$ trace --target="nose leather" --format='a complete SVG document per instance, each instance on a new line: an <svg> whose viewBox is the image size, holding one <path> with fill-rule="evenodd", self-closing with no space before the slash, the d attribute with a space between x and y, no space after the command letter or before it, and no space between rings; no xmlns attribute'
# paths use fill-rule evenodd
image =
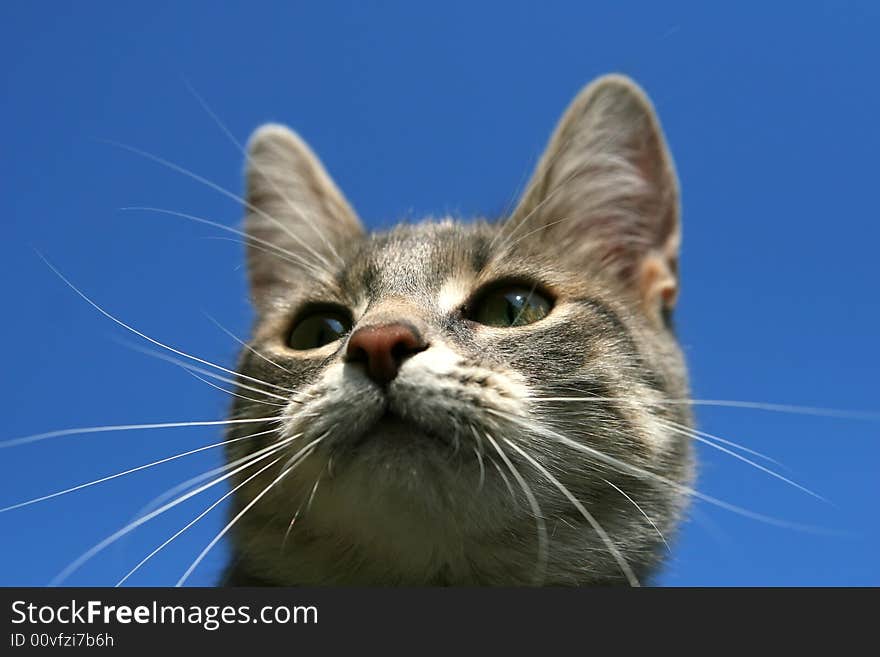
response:
<svg viewBox="0 0 880 657"><path fill-rule="evenodd" d="M346 360L350 362L359 362L364 364L367 374L372 380L381 385L387 385L397 376L400 366L406 358L427 348L427 344L418 330L409 322L393 322L375 326L368 326L356 329L349 339L346 351Z"/></svg>

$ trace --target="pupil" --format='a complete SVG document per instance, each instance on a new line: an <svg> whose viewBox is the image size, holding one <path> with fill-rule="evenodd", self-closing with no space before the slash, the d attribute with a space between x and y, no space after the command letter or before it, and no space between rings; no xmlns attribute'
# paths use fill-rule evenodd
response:
<svg viewBox="0 0 880 657"><path fill-rule="evenodd" d="M337 319L327 318L321 324L319 329L318 344L323 345L333 341L342 333L342 325Z"/></svg>
<svg viewBox="0 0 880 657"><path fill-rule="evenodd" d="M507 320L510 325L514 324L522 311L525 301L522 295L518 294L513 294L508 297L507 310Z"/></svg>

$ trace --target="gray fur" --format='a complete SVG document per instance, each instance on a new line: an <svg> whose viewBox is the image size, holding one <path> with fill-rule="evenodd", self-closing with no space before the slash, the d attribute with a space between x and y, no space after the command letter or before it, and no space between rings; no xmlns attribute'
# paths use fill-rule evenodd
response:
<svg viewBox="0 0 880 657"><path fill-rule="evenodd" d="M308 147L287 129L272 125L256 132L249 149L247 230L252 294L259 315L249 349L241 352L239 371L290 397L277 423L232 427L229 439L276 427L275 433L229 444L228 459L237 459L296 435L282 454L292 454L321 439L293 468L286 458L238 490L234 497L233 558L225 580L227 584L484 585L622 584L648 580L662 559L664 549L681 517L692 477L691 441L661 427L664 420L692 425L687 403L688 387L684 361L667 321L676 297L679 224L677 181L659 126L646 96L625 77L607 76L584 89L563 118L518 208L503 222L429 220L368 235ZM349 308L357 327L405 319L426 336L430 348L407 359L385 392L369 380L360 363L344 362L346 338L312 351L292 351L284 342L296 314L313 302ZM467 309L490 284L507 279L534 285L555 300L551 314L536 323L512 328L492 328L467 320ZM237 398L233 416L263 418L276 407ZM371 428L388 410L398 419L379 432ZM563 485L596 522L592 523L555 484ZM282 478L250 508L249 503L277 478ZM589 397L596 401L549 401Z"/></svg>

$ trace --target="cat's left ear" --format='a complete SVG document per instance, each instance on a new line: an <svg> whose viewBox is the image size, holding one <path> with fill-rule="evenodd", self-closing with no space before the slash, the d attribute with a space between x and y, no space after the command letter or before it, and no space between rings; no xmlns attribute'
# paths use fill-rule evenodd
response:
<svg viewBox="0 0 880 657"><path fill-rule="evenodd" d="M245 230L247 237L247 257L252 297L259 311L272 305L276 299L284 297L291 287L306 284L309 280L330 276L339 262L339 251L352 241L360 239L364 232L359 219L314 153L296 133L282 125L268 124L258 129L249 140L246 176L246 207Z"/></svg>
<svg viewBox="0 0 880 657"><path fill-rule="evenodd" d="M530 235L576 267L586 269L593 264L625 285L640 300L651 319L662 320L673 308L678 294L678 257L681 231L678 181L655 111L645 93L629 78L619 75L607 75L591 83L576 97L559 123L519 205L504 228L513 240Z"/></svg>

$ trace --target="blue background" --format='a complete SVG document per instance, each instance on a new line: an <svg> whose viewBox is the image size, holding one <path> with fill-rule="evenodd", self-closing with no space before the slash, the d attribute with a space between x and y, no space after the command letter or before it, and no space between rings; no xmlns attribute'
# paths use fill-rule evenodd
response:
<svg viewBox="0 0 880 657"><path fill-rule="evenodd" d="M692 370L695 397L756 400L878 411L878 203L880 4L874 2L798 3L584 3L254 3L154 3L1 3L0 20L2 151L0 187L3 376L0 385L2 439L59 428L119 423L222 419L228 402L223 395L172 366L120 345L119 339L136 341L74 295L33 252L36 247L105 308L152 336L231 367L237 345L202 314L207 312L242 337L251 322L240 246L219 231L167 216L117 211L131 205L159 206L237 226L242 213L235 202L169 169L100 140L117 140L169 159L237 193L241 188L242 156L187 89L185 77L240 141L264 120L284 121L305 136L370 227L425 214L496 215L505 208L537 159L556 120L578 89L598 74L619 70L635 77L654 98L682 180L685 233L679 330ZM701 448L700 490L761 513L832 531L820 534L774 527L698 502L659 583L674 585L879 585L880 423L701 406L701 428L767 453L786 464L787 474L832 500L826 505L720 452ZM221 463L219 450L211 450L41 504L0 514L0 584L43 585L90 546L122 526L148 501L174 484ZM0 507L220 440L219 428L83 435L0 450ZM207 493L128 536L70 578L70 584L110 584L218 496ZM149 563L130 583L171 585L225 522L216 511ZM219 547L189 581L212 584L226 556Z"/></svg>

